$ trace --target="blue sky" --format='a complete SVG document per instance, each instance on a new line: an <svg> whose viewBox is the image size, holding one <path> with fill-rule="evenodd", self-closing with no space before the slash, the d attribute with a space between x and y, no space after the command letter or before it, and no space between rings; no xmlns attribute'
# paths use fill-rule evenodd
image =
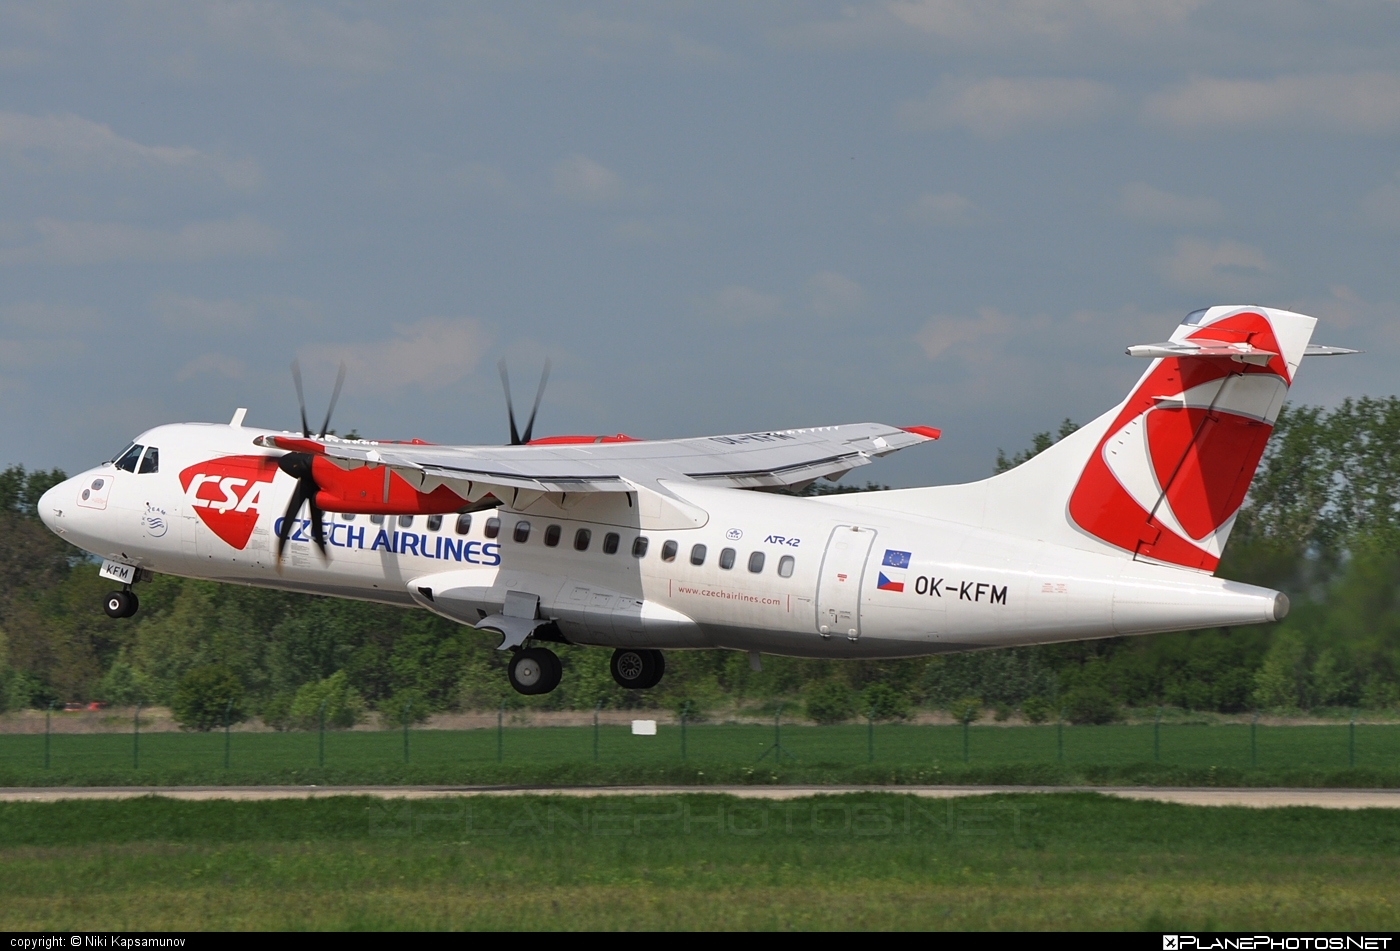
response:
<svg viewBox="0 0 1400 951"><path fill-rule="evenodd" d="M0 385L5 461L75 470L107 456L141 428L182 419L222 420L245 404L252 424L292 427L297 412L287 364L301 358L313 417L321 412L339 360L351 367L335 424L375 437L499 443L506 433L496 360L508 359L522 401L547 355L555 367L538 431L665 437L863 420L941 426L945 439L859 473L900 486L988 475L997 447L1014 449L1067 416L1084 422L1120 399L1142 368L1123 347L1163 339L1184 312L1212 303L1266 303L1319 316L1319 342L1367 349L1365 356L1308 362L1292 397L1311 404L1393 392L1400 337L1400 4L1181 0L940 0L869 3L294 4L173 2L0 4Z"/></svg>

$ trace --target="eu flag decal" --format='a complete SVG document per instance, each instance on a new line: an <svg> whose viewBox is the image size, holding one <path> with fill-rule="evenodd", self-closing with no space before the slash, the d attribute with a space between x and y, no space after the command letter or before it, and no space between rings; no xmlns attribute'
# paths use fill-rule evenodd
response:
<svg viewBox="0 0 1400 951"><path fill-rule="evenodd" d="M898 569L908 569L910 564L911 557L911 553L906 551L888 550L887 548L881 565Z"/></svg>
<svg viewBox="0 0 1400 951"><path fill-rule="evenodd" d="M882 562L882 569L878 574L877 586L878 590L897 592L904 592L905 571L910 565L911 553L906 551L886 550Z"/></svg>

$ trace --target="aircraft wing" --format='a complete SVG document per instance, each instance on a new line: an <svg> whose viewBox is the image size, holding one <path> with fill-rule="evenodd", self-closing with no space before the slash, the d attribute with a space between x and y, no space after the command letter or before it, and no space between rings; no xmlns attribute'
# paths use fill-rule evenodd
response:
<svg viewBox="0 0 1400 951"><path fill-rule="evenodd" d="M628 492L640 484L654 487L660 480L691 481L741 488L774 488L804 485L820 477L834 478L892 452L938 438L940 431L926 427L899 428L872 422L823 427L651 441L507 446L444 446L301 437L289 434L266 434L254 440L260 446L319 455L343 469L385 466L424 493L444 485L470 502L506 490L546 493Z"/></svg>

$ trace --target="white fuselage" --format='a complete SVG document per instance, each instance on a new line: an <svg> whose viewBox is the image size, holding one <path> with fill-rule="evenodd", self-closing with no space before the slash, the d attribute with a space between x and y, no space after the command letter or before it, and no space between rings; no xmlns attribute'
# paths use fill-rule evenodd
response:
<svg viewBox="0 0 1400 951"><path fill-rule="evenodd" d="M470 516L410 517L327 514L328 562L311 545L306 521L295 527L279 572L275 533L295 483L278 470L260 487L201 473L198 466L229 456L280 456L251 447L261 430L216 424L179 424L152 429L137 441L160 449L158 471L141 473L105 465L69 479L43 497L40 515L53 530L93 555L156 572L424 608L468 625L501 611L509 590L538 595L540 616L552 619L570 643L671 649L722 648L811 657L893 657L1269 621L1286 609L1276 592L1187 571L966 525L954 512L944 518L856 506L838 496L802 498L686 483L668 484L660 491L584 498L564 509L546 497L516 511L507 506ZM253 528L240 548L211 530L211 514L241 509ZM575 545L581 529L589 534L587 545Z"/></svg>

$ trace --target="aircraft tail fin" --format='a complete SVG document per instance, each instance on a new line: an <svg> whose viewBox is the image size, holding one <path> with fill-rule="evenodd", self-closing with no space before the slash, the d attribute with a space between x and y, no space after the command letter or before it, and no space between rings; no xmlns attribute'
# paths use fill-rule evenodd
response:
<svg viewBox="0 0 1400 951"><path fill-rule="evenodd" d="M1217 306L1190 314L1167 342L1130 347L1127 352L1153 361L1124 402L1016 468L978 483L881 493L891 498L872 503L1088 550L1114 553L1132 559L1209 572L1215 569L1302 357L1354 351L1309 346L1316 319L1272 308ZM857 494L843 497L860 506Z"/></svg>

